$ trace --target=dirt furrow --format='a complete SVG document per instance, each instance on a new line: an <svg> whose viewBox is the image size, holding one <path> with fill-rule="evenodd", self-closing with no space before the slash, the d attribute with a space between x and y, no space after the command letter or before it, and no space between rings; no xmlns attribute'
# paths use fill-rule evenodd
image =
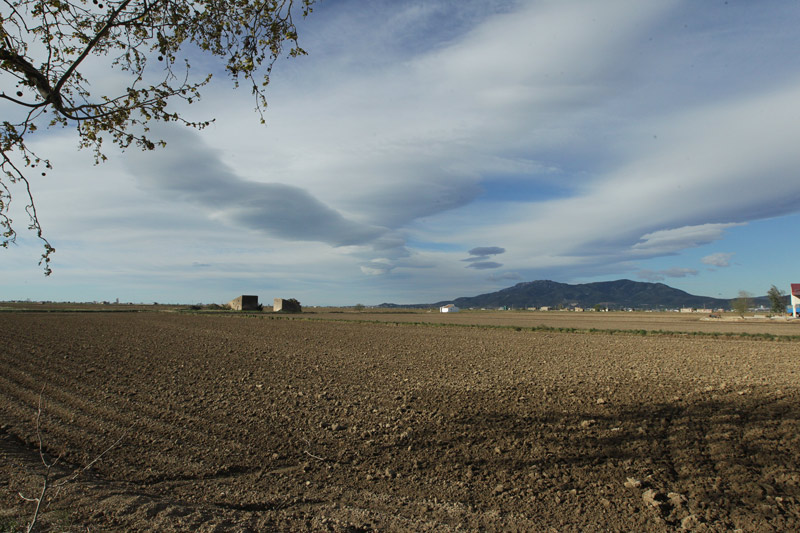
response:
<svg viewBox="0 0 800 533"><path fill-rule="evenodd" d="M65 448L71 463L80 464L128 428L126 439L54 503L53 512L67 512L83 528L117 531L254 530L301 531L444 531L465 530L652 531L740 529L758 531L800 529L800 367L791 342L575 333L183 315L162 313L101 314L0 314L0 326L11 338L0 350L0 421L11 442L35 455L32 420L43 381L47 434ZM14 491L31 488L30 473L8 462L0 463L0 511L22 515L26 508Z"/></svg>

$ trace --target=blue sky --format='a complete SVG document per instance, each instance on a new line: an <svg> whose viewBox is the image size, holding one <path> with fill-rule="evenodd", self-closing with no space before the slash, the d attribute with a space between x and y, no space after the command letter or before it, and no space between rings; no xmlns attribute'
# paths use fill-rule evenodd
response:
<svg viewBox="0 0 800 533"><path fill-rule="evenodd" d="M734 298L740 289L763 295L773 283L787 291L800 263L795 234L800 226L800 55L796 39L800 8L797 2L691 1L386 1L324 0L299 27L307 57L278 61L268 91L267 126L260 125L247 89L235 91L222 77L209 86L201 102L185 110L192 118L217 120L202 133L175 126L157 127L168 148L151 153L109 151L110 161L93 167L91 153L79 151L73 129L45 131L30 142L51 158L56 170L32 181L43 228L56 249L52 276L45 278L36 264L39 254L35 239L20 230L19 245L1 252L0 299L111 300L142 302L224 302L242 293L298 299L307 306L430 302L494 291L522 281L545 279L574 283L621 279L657 281L701 295ZM118 76L99 64L90 66L111 86Z"/></svg>

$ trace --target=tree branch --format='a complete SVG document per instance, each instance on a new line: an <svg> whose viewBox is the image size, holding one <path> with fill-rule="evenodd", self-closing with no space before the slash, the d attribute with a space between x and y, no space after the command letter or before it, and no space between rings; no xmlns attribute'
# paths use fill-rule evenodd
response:
<svg viewBox="0 0 800 533"><path fill-rule="evenodd" d="M48 104L45 102L39 102L32 104L21 101L7 95L3 92L4 93L0 93L0 98L6 99L14 103L25 107L36 108L41 107Z"/></svg>
<svg viewBox="0 0 800 533"><path fill-rule="evenodd" d="M134 128L147 127L150 121L179 122L202 130L209 122L191 122L167 106L177 99L191 103L200 97L200 89L208 83L211 73L201 81L190 80L190 66L187 60L185 78L173 70L186 46L195 46L220 61L236 87L245 79L250 83L262 124L266 100L262 87L268 84L272 65L286 46L292 46L289 56L301 54L293 19L293 9L302 3L304 16L311 11L312 0L109 0L106 7L84 0L0 0L4 7L0 22L0 69L6 84L15 85L26 93L4 87L10 94L0 91L0 102L7 101L29 112L19 120L0 120L0 248L14 243L16 235L8 209L12 196L12 184L19 184L28 196L25 209L30 219L30 227L44 244L42 259L46 275L50 274L48 263L54 250L43 236L29 182L21 171L22 167L33 168L43 161L25 145L26 136L35 132L38 126L76 126L80 147L93 148L96 163L106 158L100 151L104 138L123 150L135 143L143 149L152 149L162 142L129 132ZM133 79L123 91L110 94L96 93L83 70L90 57L108 58L108 66ZM155 73L149 68L151 55L157 52L162 56L163 70ZM48 106L53 106L53 115L45 116ZM38 93L26 94L32 88Z"/></svg>
<svg viewBox="0 0 800 533"><path fill-rule="evenodd" d="M40 459L45 469L42 479L42 486L38 497L29 498L18 492L18 494L22 500L37 504L25 532L30 533L35 530L44 501L49 489L55 487L56 491L51 500L57 496L65 485L77 479L81 473L85 472L101 459L105 455L114 448L127 436L129 429L124 431L121 436L91 461L84 466L76 469L71 475L65 475L59 479L52 480L52 471L63 455L59 455L53 462L46 461L44 449L44 441L41 430L42 404L44 386L39 395L36 419L36 429Z"/></svg>
<svg viewBox="0 0 800 533"><path fill-rule="evenodd" d="M21 181L24 185L28 196L28 204L25 208L30 220L29 229L35 230L37 236L43 243L45 251L42 255L39 262L40 267L44 262L44 270L45 276L49 276L52 272L50 266L51 256L56 250L43 235L43 231L41 227L32 194L29 181L19 169L8 157L5 151L0 150L0 154L2 157L2 162L0 166L9 176L13 182L17 182ZM4 224L8 229L4 234L4 238L11 242L15 242L16 234L10 225L10 219L4 214L5 223ZM8 206L6 203L2 210L7 210ZM6 170L6 166L10 167L13 172ZM44 163L49 167L49 162Z"/></svg>
<svg viewBox="0 0 800 533"><path fill-rule="evenodd" d="M72 74L76 69L106 34L112 25L115 18L127 7L131 0L123 0L110 15L103 27L98 31L94 37L86 46L83 51L72 63L58 81L52 91L58 93Z"/></svg>

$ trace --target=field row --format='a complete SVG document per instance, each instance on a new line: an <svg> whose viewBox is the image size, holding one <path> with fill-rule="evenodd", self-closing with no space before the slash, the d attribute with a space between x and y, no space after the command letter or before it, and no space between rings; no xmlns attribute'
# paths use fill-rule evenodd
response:
<svg viewBox="0 0 800 533"><path fill-rule="evenodd" d="M0 476L9 480L0 502L6 513L24 516L27 509L15 494L35 490L36 408L40 393L43 401L42 427L46 450L75 466L84 464L122 436L122 441L54 504L81 526L105 530L368 530L541 529L542 523L563 532L592 529L670 531L682 525L703 524L711 531L800 529L800 371L793 343L721 338L585 334L506 329L426 326L156 313L0 314L0 325L7 339L0 354L0 447L7 455Z"/></svg>

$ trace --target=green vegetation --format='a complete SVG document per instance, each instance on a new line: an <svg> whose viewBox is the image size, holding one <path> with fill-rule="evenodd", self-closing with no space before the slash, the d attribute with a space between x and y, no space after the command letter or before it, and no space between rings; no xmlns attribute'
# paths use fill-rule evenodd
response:
<svg viewBox="0 0 800 533"><path fill-rule="evenodd" d="M780 289L773 284L767 293L767 295L770 301L771 308L771 312L778 314L783 314L785 311L785 292Z"/></svg>
<svg viewBox="0 0 800 533"><path fill-rule="evenodd" d="M217 304L214 303L210 304L197 304L191 305L181 310L182 311L190 311L221 312L230 312L232 311L229 305L225 304Z"/></svg>
<svg viewBox="0 0 800 533"><path fill-rule="evenodd" d="M742 319L749 309L751 304L751 295L746 291L739 291L739 296L731 302L731 306L733 311L737 314L739 314Z"/></svg>
<svg viewBox="0 0 800 533"><path fill-rule="evenodd" d="M298 300L294 298L289 299L284 301L282 312L289 313L302 313L302 308L301 304Z"/></svg>

